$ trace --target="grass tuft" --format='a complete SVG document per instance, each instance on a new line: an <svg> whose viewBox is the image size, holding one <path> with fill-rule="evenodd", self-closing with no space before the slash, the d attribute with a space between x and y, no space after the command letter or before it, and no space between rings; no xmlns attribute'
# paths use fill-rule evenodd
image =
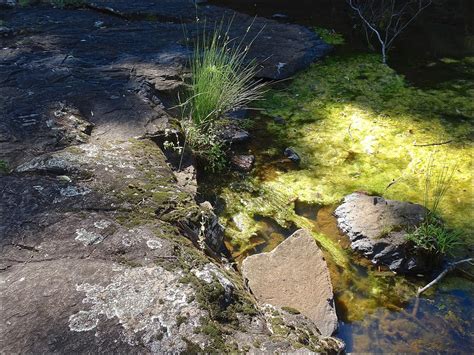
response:
<svg viewBox="0 0 474 355"><path fill-rule="evenodd" d="M343 36L332 29L323 28L317 27L313 27L314 31L327 43L333 45L341 45L345 43L345 40Z"/></svg>
<svg viewBox="0 0 474 355"><path fill-rule="evenodd" d="M226 27L223 20L210 33L206 31L206 24L204 24L202 33L198 34L194 44L194 53L190 60L191 76L189 88L186 93L186 100L180 104L183 113L182 126L186 136L186 142L198 158L204 159L206 168L214 172L222 170L226 165L226 143L219 137L219 130L223 129L221 120L228 113L248 106L252 101L260 99L263 94L264 83L254 79L259 69L255 61L248 61L247 56L249 48L255 38L245 45L246 34L239 41L230 38L231 19ZM248 33L252 25L247 28Z"/></svg>
<svg viewBox="0 0 474 355"><path fill-rule="evenodd" d="M422 249L430 253L444 255L451 253L457 246L461 245L461 234L446 227L437 216L440 204L452 184L454 173L456 169L456 164L450 166L445 164L440 168L436 168L435 161L435 155L431 154L427 163L425 172L424 191L424 205L429 211L424 222L411 233L407 234L407 240L411 241L415 246L415 248Z"/></svg>
<svg viewBox="0 0 474 355"><path fill-rule="evenodd" d="M210 123L214 122L228 112L245 107L251 102L262 97L263 83L254 79L258 71L256 61L247 61L247 53L252 42L244 47L243 43L245 36L238 44L236 39L231 39L229 32L232 20L225 29L223 20L209 35L204 29L202 34L197 37L194 47L194 54L191 59L190 63L192 78L187 100L183 105L189 118L199 127L207 128Z"/></svg>

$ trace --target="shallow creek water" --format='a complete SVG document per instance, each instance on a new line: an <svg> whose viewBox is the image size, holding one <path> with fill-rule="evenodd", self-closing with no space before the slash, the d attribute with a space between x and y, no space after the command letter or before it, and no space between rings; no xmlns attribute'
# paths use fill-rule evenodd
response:
<svg viewBox="0 0 474 355"><path fill-rule="evenodd" d="M293 199L289 204L294 212L289 223L278 223L279 216L272 217L255 214L252 223L239 221L240 210L235 210L227 189L236 190L241 203L251 207L260 192L252 191L247 195L248 185L241 186L248 179L255 179L257 191L260 183L273 180L277 176L297 170L296 166L281 158L281 154L269 154L268 146L278 147L282 142L273 142L264 127L269 118L258 114L257 125L252 129L253 139L249 146L240 148L256 155L257 159L256 167L249 178L233 173L222 179L202 179L201 191L206 191L207 197L217 202L221 218L227 228L226 245L238 264L248 255L272 250L299 227L309 228L315 235L329 239L342 255L343 262L337 262L331 253L323 247L331 274L336 300L336 306L339 319L339 329L336 335L345 341L349 352L450 352L453 348L458 353L472 353L472 311L474 296L473 279L459 272L447 277L435 291L430 291L417 301L415 296L417 288L430 281L430 276L407 278L373 266L365 259L350 250L350 241L339 231L333 212L336 205L321 205ZM235 228L252 230L252 235L245 244L235 243L235 236L231 232Z"/></svg>
<svg viewBox="0 0 474 355"><path fill-rule="evenodd" d="M469 99L473 97L473 61L447 60L424 55L417 56L425 64L407 65L407 59L394 61L393 66L421 88L407 87L395 73L375 65L364 64L366 57L349 59L355 46L337 47L334 58L314 67L291 82L275 86L262 113L252 113L252 142L236 149L242 153L250 153L256 155L256 165L250 176L230 173L218 179L210 175L200 176L200 191L203 198L215 203L222 222L226 227L226 245L238 265L248 255L270 251L300 227L309 229L325 253L331 274L339 319L339 329L336 335L346 342L348 352L408 352L473 353L473 314L474 288L472 270L452 272L439 286L428 291L419 300L415 297L417 288L429 282L437 274L403 277L372 265L367 260L352 252L348 238L340 233L333 215L334 208L344 195L359 189L381 194L388 198L420 202L423 163L430 152L415 147L417 142L440 142L451 140L457 143L438 146L436 152L442 161L459 160L456 178L443 206L443 216L449 225L462 231L467 245L456 257L472 255L473 202L472 165L474 131L472 123L474 111ZM303 158L301 166L296 166L284 158L282 152L289 145L295 146ZM256 13L255 8L245 4L221 0L251 13ZM350 84L332 82L332 75L344 76ZM319 16L301 21L304 25L313 24ZM274 123L276 115L287 121L284 125ZM397 107L396 101L407 100ZM467 50L459 54L467 57Z"/></svg>

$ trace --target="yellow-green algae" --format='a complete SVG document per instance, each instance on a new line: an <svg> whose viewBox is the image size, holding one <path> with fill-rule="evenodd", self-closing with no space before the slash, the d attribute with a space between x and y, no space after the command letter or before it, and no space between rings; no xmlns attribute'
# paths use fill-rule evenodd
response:
<svg viewBox="0 0 474 355"><path fill-rule="evenodd" d="M393 310L401 310L404 305L416 292L417 285L403 278L369 268L367 275L358 275L359 267L351 262L346 241L339 240L340 236L318 230L313 221L295 213L295 200L317 205L336 205L347 194L361 189L387 198L422 203L426 164L431 154L435 153L436 165L457 164L451 188L440 206L441 215L449 226L462 231L468 244L473 244L471 235L473 224L472 148L474 105L474 84L466 80L446 83L435 89L421 89L408 85L403 77L387 66L381 64L377 55L359 55L349 57L341 56L326 59L298 75L283 89L275 89L269 92L263 104L263 114L258 118L264 125L265 131L256 144L257 165L253 175L223 188L221 194L227 205L222 218L233 254L240 259L255 251L262 241L255 237L263 223L254 217L263 216L272 218L283 227L308 228L326 253L340 310L349 307L344 318L350 321L362 319L382 305ZM302 157L300 167L291 169L281 161L284 146L292 146ZM473 60L462 60L463 66L472 71ZM276 122L270 117L282 117L287 124Z"/></svg>
<svg viewBox="0 0 474 355"><path fill-rule="evenodd" d="M227 204L227 221L234 219L243 221L238 229L232 222L228 228L232 243L243 249L253 246L246 244L258 228L253 216L258 215L273 217L282 227L294 222L299 227L307 227L307 220L295 214L293 204L296 199L316 204L331 205L339 202L345 195L358 190L363 190L390 198L423 203L424 169L430 155L435 152L437 165L458 163L452 185L440 208L442 216L450 225L468 233L473 228L472 146L474 103L474 84L467 81L455 82L438 89L422 90L407 85L403 78L387 66L380 64L377 55L360 55L351 57L335 57L316 64L296 77L288 87L281 91L272 90L263 104L266 115L284 117L286 126L268 120L267 129L276 141L287 141L302 157L300 168L287 171L270 169L258 172L259 176L240 183L242 189L231 186L222 192ZM320 236L318 240L340 261L344 259L339 248L333 248L329 240Z"/></svg>
<svg viewBox="0 0 474 355"><path fill-rule="evenodd" d="M473 150L474 83L466 81L445 84L440 89L422 90L407 85L402 77L387 66L380 64L376 55L360 55L353 57L335 57L314 65L296 78L285 91L271 91L264 105L267 115L285 117L287 126L269 123L268 128L277 140L284 139L292 144L302 156L301 169L273 174L272 178L261 182L265 188L280 191L304 201L326 205L339 202L343 196L357 190L364 190L382 195L388 198L423 203L424 169L430 155L435 152L437 165L457 163L457 168L450 188L440 208L442 216L450 225L468 232L472 230L473 193L472 176Z"/></svg>
<svg viewBox="0 0 474 355"><path fill-rule="evenodd" d="M252 182L249 178L244 188L233 185L223 191L222 196L227 204L227 217L223 216L222 219L226 225L226 232L233 250L240 250L236 253L238 256L245 255L246 251L256 246L252 241L252 237L254 237L262 224L255 220L255 216L261 216L270 217L283 227L288 227L293 224L300 228L306 228L311 231L314 228L312 222L307 219L296 214L294 208L294 199L284 191L277 190L272 188L268 189L264 186L254 187L254 190L248 191L251 187ZM342 266L346 264L347 259L343 250L330 238L316 232L312 231L313 235L323 248L330 253L334 262Z"/></svg>

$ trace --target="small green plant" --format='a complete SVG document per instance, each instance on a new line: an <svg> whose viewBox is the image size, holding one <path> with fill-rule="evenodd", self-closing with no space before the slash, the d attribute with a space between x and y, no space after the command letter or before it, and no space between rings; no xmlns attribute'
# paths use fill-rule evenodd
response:
<svg viewBox="0 0 474 355"><path fill-rule="evenodd" d="M428 211L426 218L413 232L407 235L407 240L411 241L417 249L422 249L430 253L443 255L451 253L457 246L461 244L461 234L446 227L437 216L440 204L452 184L454 173L456 169L456 165L449 166L445 165L438 169L436 167L434 154L431 154L427 164L425 172L424 195L424 205Z"/></svg>
<svg viewBox="0 0 474 355"><path fill-rule="evenodd" d="M226 143L220 138L219 129L223 127L217 121L225 117L226 113L245 107L251 102L260 98L263 93L264 83L254 79L258 71L257 63L247 60L247 53L253 41L244 46L245 34L239 43L236 39L231 39L229 33L232 20L225 29L223 20L220 24L216 25L211 33L206 32L206 24L204 24L202 33L198 35L194 43L194 53L190 60L191 76L185 101L180 104L183 116L182 127L186 137L186 142L196 155L205 160L207 169L214 172L222 170L226 165ZM247 34L252 26L248 26Z"/></svg>
<svg viewBox="0 0 474 355"><path fill-rule="evenodd" d="M407 239L412 242L413 242L416 248L425 250L433 254L439 254L444 255L449 254L453 251L455 247L461 244L460 239L461 235L458 232L447 229L444 224L430 215L425 222L415 229L415 231L407 235Z"/></svg>
<svg viewBox="0 0 474 355"><path fill-rule="evenodd" d="M345 43L344 37L340 34L336 32L332 29L321 28L319 27L314 27L314 31L327 43L333 45L341 45Z"/></svg>
<svg viewBox="0 0 474 355"><path fill-rule="evenodd" d="M9 172L9 170L10 170L7 162L3 160L0 160L0 173L1 173L5 174Z"/></svg>
<svg viewBox="0 0 474 355"><path fill-rule="evenodd" d="M227 161L226 157L227 149L226 145L218 135L214 124L208 125L207 132L203 130L192 121L188 119L182 121L182 127L186 137L186 141L185 144L189 144L193 151L196 157L205 161L205 169L212 172L217 172L221 171L225 168Z"/></svg>
<svg viewBox="0 0 474 355"><path fill-rule="evenodd" d="M431 214L437 214L439 206L451 185L455 170L456 170L456 165L449 166L447 165L442 166L441 169L437 169L435 163L435 155L431 154L428 161L425 173L424 196L424 206L429 210Z"/></svg>
<svg viewBox="0 0 474 355"><path fill-rule="evenodd" d="M194 54L190 60L191 74L191 83L187 98L182 106L195 124L200 127L206 127L211 123L220 118L226 113L246 106L252 101L261 98L264 83L254 80L258 70L257 64L253 61L247 61L247 54L252 41L247 46L243 45L244 37L238 44L235 39L230 39L229 32L232 20L225 30L223 21L209 35L204 29L202 35L198 35L194 45Z"/></svg>

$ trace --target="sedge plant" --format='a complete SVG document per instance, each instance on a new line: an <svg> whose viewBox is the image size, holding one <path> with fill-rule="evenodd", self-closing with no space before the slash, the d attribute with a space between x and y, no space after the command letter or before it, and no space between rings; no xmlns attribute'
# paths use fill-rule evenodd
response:
<svg viewBox="0 0 474 355"><path fill-rule="evenodd" d="M188 115L197 126L204 127L214 122L228 112L247 106L251 102L261 98L262 94L263 83L254 79L258 71L258 67L255 61L247 61L247 54L253 40L247 45L243 45L246 35L237 43L236 39L231 39L229 33L232 22L231 20L225 29L222 21L210 34L204 29L202 35L198 35L194 47L194 54L191 59L190 65L191 69L191 84L186 105L189 109ZM248 26L247 34L252 27Z"/></svg>
<svg viewBox="0 0 474 355"><path fill-rule="evenodd" d="M190 60L191 77L185 101L180 104L184 116L182 122L187 142L196 153L207 160L211 170L219 170L224 165L225 155L225 144L219 137L219 130L222 120L228 112L248 106L250 102L260 99L263 93L264 83L255 79L258 69L257 62L246 59L249 49L255 38L244 45L245 39L252 25L248 27L245 35L238 41L230 37L231 20L226 27L222 21L210 32L206 31L206 24L194 43L194 53Z"/></svg>
<svg viewBox="0 0 474 355"><path fill-rule="evenodd" d="M451 253L460 243L461 234L446 227L438 216L439 208L440 204L451 186L456 168L456 165L445 165L440 168L436 167L434 154L431 154L426 166L424 184L424 205L428 211L425 220L411 233L407 234L407 239L411 241L417 249L421 249L433 254L443 255Z"/></svg>

